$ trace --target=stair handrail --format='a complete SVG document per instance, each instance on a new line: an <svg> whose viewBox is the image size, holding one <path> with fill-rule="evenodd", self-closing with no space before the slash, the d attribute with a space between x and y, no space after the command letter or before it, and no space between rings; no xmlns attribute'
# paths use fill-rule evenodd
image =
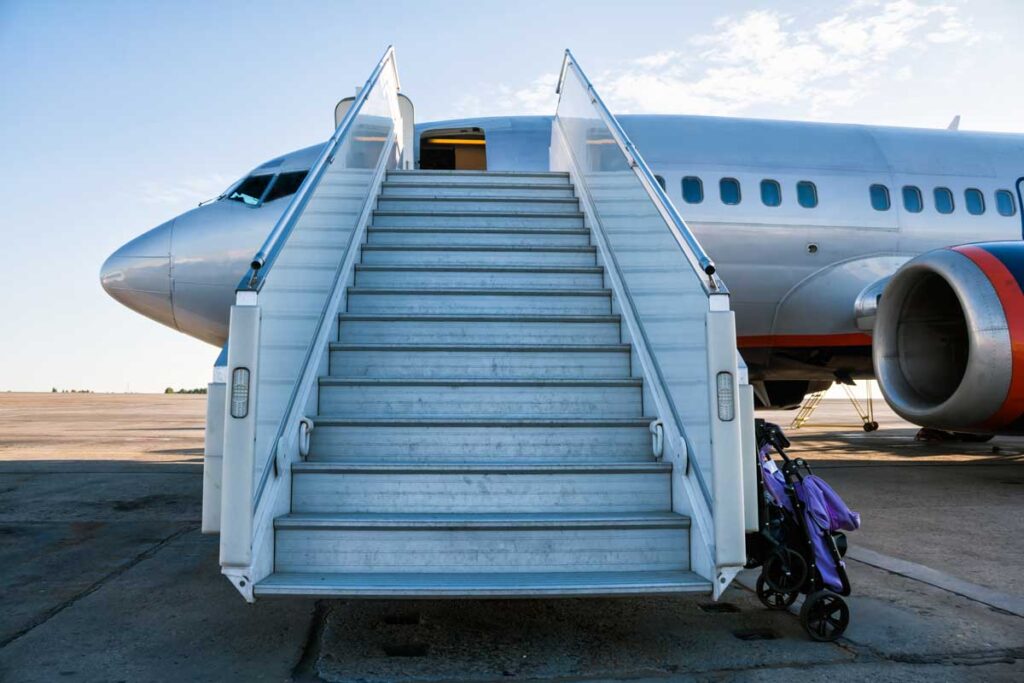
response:
<svg viewBox="0 0 1024 683"><path fill-rule="evenodd" d="M390 65L392 69L396 87L400 91L400 83L394 56L394 45L389 45L365 83L359 90L353 102L312 166L290 202L259 250L252 258L249 269L240 281L236 291L260 291L268 273L295 226L313 191L318 185L323 174L332 161L341 143L346 137L383 70Z"/></svg>
<svg viewBox="0 0 1024 683"><path fill-rule="evenodd" d="M566 49L557 86L559 98L552 129L551 168L567 167L574 180L585 213L593 225L593 235L607 265L606 274L620 300L621 314L634 342L634 349L645 378L652 380L648 386L665 434L660 450L672 442L672 460L683 468L682 484L687 494L681 498L703 543L691 547L691 562L695 570L713 581L716 599L745 564L744 454L743 443L746 422L752 423L752 395L736 345L735 319L729 305L729 294L712 261L671 202L646 162L604 103L570 51ZM627 276L602 221L599 202L587 180L588 171L601 172L584 164L594 160L576 155L569 121L595 121L584 126L579 144L604 143L610 137L660 217L669 241L673 243L703 289L704 348L707 362L706 395L687 399L709 402L708 443L712 481L709 487L674 395L630 287ZM571 110L573 97L584 97L591 109L563 115L563 103ZM599 141L592 138L590 126L599 121L603 127ZM565 80L571 70L577 80L571 84ZM590 157L586 148L578 151ZM662 293L672 295L672 288Z"/></svg>
<svg viewBox="0 0 1024 683"><path fill-rule="evenodd" d="M303 386L315 381L316 373L311 362L317 349L317 342L327 334L329 318L333 297L329 297L323 308L296 382L284 410L282 419L271 445L266 464L262 469L260 479L256 487L253 502L254 511L259 506L271 472L275 470L277 452L280 444L290 426L298 430L300 412L299 397ZM346 137L349 129L359 114L366 99L376 84L385 65L390 63L394 71L395 92L400 90L394 47L390 45L336 130L336 136L328 146L332 148L329 155L320 155L325 161L319 174L330 165L337 147ZM266 264L272 264L302 212L298 210L295 214L295 219L290 221L286 231L273 245ZM350 260L355 245L350 242L346 249L346 262ZM359 235L359 229L352 232L351 240L356 240ZM310 186L309 195L319 183L319 178ZM381 154L383 160L388 154L386 148ZM259 274L265 268L254 270L254 276ZM374 197L368 197L367 202L372 202ZM396 134L402 127L396 126ZM313 175L312 169L306 180ZM336 282L335 291L340 286ZM369 209L364 207L364 213Z"/></svg>
<svg viewBox="0 0 1024 683"><path fill-rule="evenodd" d="M562 86L570 65L585 87L598 114L611 133L614 140L626 158L632 170L664 219L669 230L693 267L708 278L701 281L703 286L708 293L726 294L728 290L716 273L717 269L715 263L705 251L689 227L672 204L645 160L601 98L570 50L566 48L555 94L561 94Z"/></svg>
<svg viewBox="0 0 1024 683"><path fill-rule="evenodd" d="M236 302L231 311L231 328L228 354L229 382L238 371L240 377L229 392L224 411L231 417L225 422L220 556L222 571L249 602L254 599L253 585L273 570L273 520L291 498L281 495L281 482L290 482L287 464L305 455L305 437L313 426L305 412L316 409L316 382L321 365L329 360L329 340L337 325L335 312L339 310L385 175L406 154L402 108L398 100L399 86L393 48L389 46L306 178L301 197L296 197L261 251L263 266L251 269L236 295ZM267 272L279 253L286 254L291 234L300 234L304 224L299 221L337 154L343 154L349 142L357 140L363 117L379 118L364 105L381 95L392 124L385 138L368 137L366 142L381 142L374 165L366 168L367 186L343 255L304 351L293 382L278 417L276 408L272 417L277 424L266 423L275 439L265 443L258 435L256 419L260 399L258 387L260 381L261 315L261 292Z"/></svg>

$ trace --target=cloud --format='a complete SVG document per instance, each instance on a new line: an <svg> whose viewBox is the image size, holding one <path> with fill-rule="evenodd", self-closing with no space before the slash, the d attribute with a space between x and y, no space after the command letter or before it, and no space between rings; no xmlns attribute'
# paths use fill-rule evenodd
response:
<svg viewBox="0 0 1024 683"><path fill-rule="evenodd" d="M538 77L524 87L514 87L507 85L498 85L487 90L485 96L465 95L454 103L452 116L454 118L505 115L550 115L554 113L557 102L557 95L555 89L558 79L558 73L547 73Z"/></svg>
<svg viewBox="0 0 1024 683"><path fill-rule="evenodd" d="M629 60L618 67L590 75L610 108L617 113L682 113L724 115L761 114L767 109L797 109L804 117L821 118L853 104L886 86L912 79L915 65L937 48L951 44L966 46L981 38L956 5L909 0L852 0L834 15L815 21L772 10L756 10L717 19L709 32L691 37L683 49L662 50ZM484 90L483 96L466 96L455 104L456 116L553 114L557 100L553 90L558 76L549 72L523 87L500 85Z"/></svg>
<svg viewBox="0 0 1024 683"><path fill-rule="evenodd" d="M690 38L687 50L663 51L631 61L628 65L599 74L593 79L611 108L621 113L692 113L736 115L768 106L799 106L814 116L822 116L837 108L848 106L867 96L880 82L909 80L913 74L912 64L933 46L951 43L968 45L980 38L955 5L927 4L913 0L859 0L849 4L837 15L805 27L795 17L773 10L757 10L716 20L713 32Z"/></svg>
<svg viewBox="0 0 1024 683"><path fill-rule="evenodd" d="M139 193L143 201L148 203L181 206L197 204L202 201L216 197L229 185L231 179L221 174L211 173L174 182L142 181L139 186Z"/></svg>

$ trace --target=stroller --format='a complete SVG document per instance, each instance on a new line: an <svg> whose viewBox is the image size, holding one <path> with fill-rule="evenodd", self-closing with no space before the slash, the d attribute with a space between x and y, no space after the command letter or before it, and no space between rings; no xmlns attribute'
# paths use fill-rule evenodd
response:
<svg viewBox="0 0 1024 683"><path fill-rule="evenodd" d="M755 426L758 449L759 531L747 536L748 567L762 567L756 586L756 593L763 604L772 609L787 610L800 594L807 594L800 612L800 622L809 637L818 641L833 641L842 635L849 623L849 608L841 596L848 596L851 591L843 560L847 547L846 536L840 532L859 529L860 519L824 481L812 474L809 465L801 458L789 458L785 451L791 443L777 425L758 419ZM782 458L781 470L771 456L773 450Z"/></svg>

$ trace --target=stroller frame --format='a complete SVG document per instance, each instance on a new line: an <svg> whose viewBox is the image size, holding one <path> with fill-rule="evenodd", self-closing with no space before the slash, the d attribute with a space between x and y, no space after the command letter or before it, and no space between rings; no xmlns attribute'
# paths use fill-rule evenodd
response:
<svg viewBox="0 0 1024 683"><path fill-rule="evenodd" d="M762 603L771 609L788 610L800 594L806 595L800 614L801 625L812 640L833 641L842 635L849 623L849 608L841 596L849 596L851 588L842 560L846 550L846 535L838 531L827 534L825 545L833 560L841 583L841 591L832 591L825 583L818 568L812 538L820 530L809 528L804 503L797 494L796 485L812 472L808 463L800 457L790 458L785 451L791 444L778 425L757 418L755 422L758 465L756 469L757 477L759 530L747 536L748 568L761 567L761 573L757 581L756 592ZM783 477L785 494L792 509L777 501L765 485L763 467L775 465L771 457L772 450L783 460L779 469Z"/></svg>

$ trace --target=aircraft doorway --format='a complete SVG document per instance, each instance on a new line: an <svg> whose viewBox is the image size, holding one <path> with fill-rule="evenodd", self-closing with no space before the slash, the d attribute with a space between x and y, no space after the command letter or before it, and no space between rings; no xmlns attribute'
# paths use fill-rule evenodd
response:
<svg viewBox="0 0 1024 683"><path fill-rule="evenodd" d="M483 128L473 128L436 130L426 131L420 136L420 168L426 170L486 170L486 143Z"/></svg>

